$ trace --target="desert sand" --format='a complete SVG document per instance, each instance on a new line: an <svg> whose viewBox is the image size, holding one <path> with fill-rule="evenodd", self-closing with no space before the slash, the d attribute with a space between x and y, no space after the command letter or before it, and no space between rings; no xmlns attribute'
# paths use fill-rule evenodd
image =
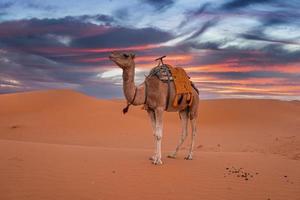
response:
<svg viewBox="0 0 300 200"><path fill-rule="evenodd" d="M300 200L300 101L241 99L201 100L195 153L192 161L184 160L189 142L187 141L176 159L165 158L174 148L180 137L180 122L177 113L166 113L164 117L163 154L163 166L153 166L148 159L153 153L154 141L147 113L139 107L131 107L128 114L123 115L122 108L126 105L124 100L101 100L70 90L50 90L0 95L0 200L47 199L76 199L164 199L247 200L245 199L277 200Z"/></svg>

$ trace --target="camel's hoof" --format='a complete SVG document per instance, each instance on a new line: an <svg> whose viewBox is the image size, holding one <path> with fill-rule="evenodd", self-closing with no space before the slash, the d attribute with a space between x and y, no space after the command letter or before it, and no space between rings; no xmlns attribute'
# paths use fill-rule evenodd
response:
<svg viewBox="0 0 300 200"><path fill-rule="evenodd" d="M192 160L192 158L193 160L192 155L189 155L184 158L186 160Z"/></svg>
<svg viewBox="0 0 300 200"><path fill-rule="evenodd" d="M156 165L162 165L163 164L161 160L162 159L155 159L155 161L154 159L152 163Z"/></svg>
<svg viewBox="0 0 300 200"><path fill-rule="evenodd" d="M149 160L153 160L152 161L156 160L156 156L155 155L150 157L149 156Z"/></svg>
<svg viewBox="0 0 300 200"><path fill-rule="evenodd" d="M175 159L176 158L176 154L171 154L167 156L168 158Z"/></svg>

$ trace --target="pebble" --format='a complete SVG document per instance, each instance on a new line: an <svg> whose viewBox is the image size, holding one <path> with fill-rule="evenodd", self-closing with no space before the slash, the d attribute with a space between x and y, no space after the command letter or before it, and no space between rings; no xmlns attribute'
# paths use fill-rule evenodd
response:
<svg viewBox="0 0 300 200"><path fill-rule="evenodd" d="M254 175L248 172L246 172L242 169L244 168L236 168L232 166L231 168L227 167L225 168L227 171L227 173L224 173L224 177L229 176L235 174L236 174L236 177L241 178L242 178L246 181L251 180L249 179L254 177ZM254 173L257 175L258 175L258 172Z"/></svg>

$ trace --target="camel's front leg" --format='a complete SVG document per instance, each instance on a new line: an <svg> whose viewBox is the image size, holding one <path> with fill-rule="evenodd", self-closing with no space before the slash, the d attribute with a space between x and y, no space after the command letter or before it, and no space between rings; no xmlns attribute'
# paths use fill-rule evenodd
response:
<svg viewBox="0 0 300 200"><path fill-rule="evenodd" d="M174 152L169 155L168 154L168 158L176 158L177 153L179 150L181 146L184 142L187 136L188 122L188 114L186 110L182 111L179 112L179 113L181 121L182 129L181 137L179 142Z"/></svg>
<svg viewBox="0 0 300 200"><path fill-rule="evenodd" d="M197 118L195 118L191 120L192 136L191 142L190 146L189 153L185 158L187 160L192 160L192 156L194 147L194 142L196 134L197 122Z"/></svg>
<svg viewBox="0 0 300 200"><path fill-rule="evenodd" d="M150 118L153 132L154 137L155 137L156 129L156 121L155 114L154 110L149 110L151 109L147 110L148 114ZM157 155L157 150L155 145L155 148L154 155L149 158L149 159L154 161L155 160ZM156 137L155 140L156 142Z"/></svg>
<svg viewBox="0 0 300 200"><path fill-rule="evenodd" d="M156 148L156 156L154 160L153 159L153 164L159 165L162 164L161 157L161 143L162 137L163 125L162 121L164 108L158 108L156 109L155 110L155 122L156 128L155 132Z"/></svg>

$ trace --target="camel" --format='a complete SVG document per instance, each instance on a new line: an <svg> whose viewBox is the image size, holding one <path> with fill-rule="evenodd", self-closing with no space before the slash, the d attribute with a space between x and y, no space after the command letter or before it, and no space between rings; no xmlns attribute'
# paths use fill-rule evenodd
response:
<svg viewBox="0 0 300 200"><path fill-rule="evenodd" d="M130 104L135 106L144 105L144 108L147 112L150 118L155 142L155 150L154 155L150 158L153 164L158 165L162 165L161 143L163 131L163 112L179 112L179 116L181 121L182 129L180 141L176 147L175 151L168 155L168 158L176 158L178 152L181 146L184 142L187 136L188 130L188 120L191 124L192 134L192 138L188 153L188 155L184 158L187 160L192 160L193 156L194 142L196 134L196 126L198 114L199 95L197 89L193 86L192 104L188 106L187 100L183 99L179 106L175 107L171 103L175 96L175 90L173 82L168 87L168 84L162 81L155 76L148 76L143 83L137 86L136 87L134 79L135 73L135 54L131 53L117 52L112 52L108 58L123 70L123 92L128 103L127 110ZM168 88L170 86L169 98L169 102L167 102Z"/></svg>

